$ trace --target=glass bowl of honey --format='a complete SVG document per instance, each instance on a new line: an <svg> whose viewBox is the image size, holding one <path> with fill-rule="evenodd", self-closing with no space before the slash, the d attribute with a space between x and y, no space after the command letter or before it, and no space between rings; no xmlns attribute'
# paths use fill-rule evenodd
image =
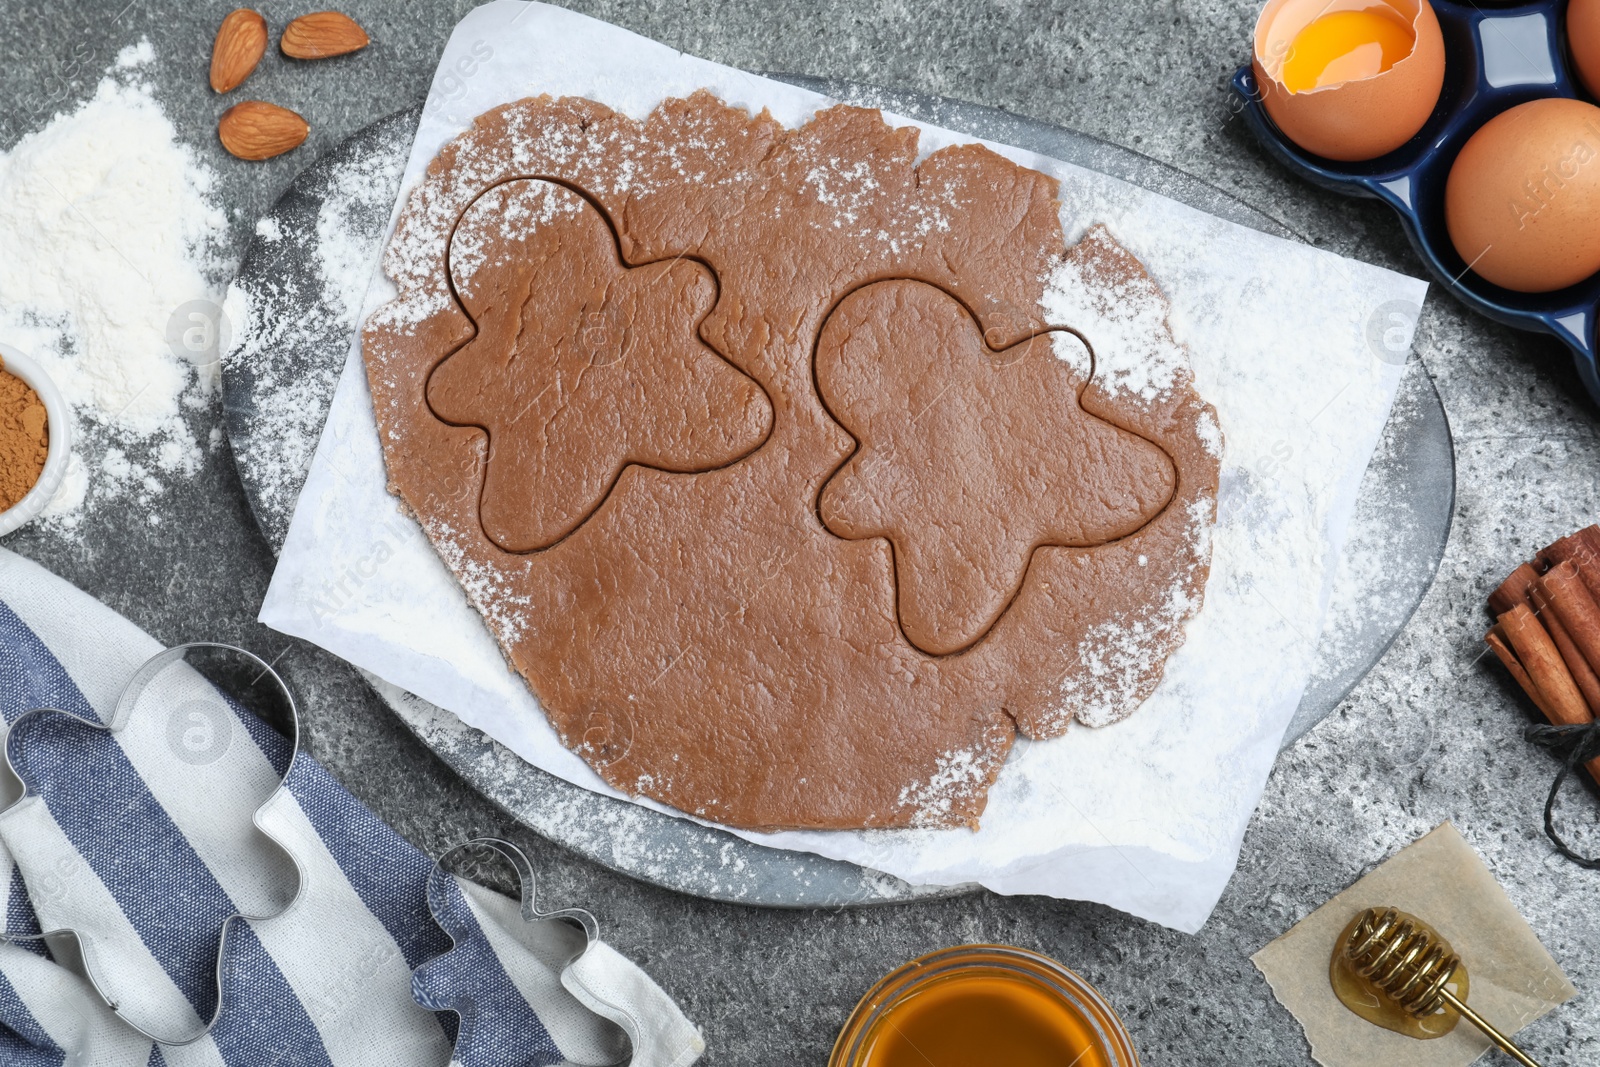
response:
<svg viewBox="0 0 1600 1067"><path fill-rule="evenodd" d="M1075 973L1046 956L1011 946L976 944L939 950L907 963L878 982L858 1004L836 1041L828 1067L978 1067L992 1063L1016 1067L1137 1067L1138 1060L1130 1038L1116 1013L1096 990Z"/></svg>

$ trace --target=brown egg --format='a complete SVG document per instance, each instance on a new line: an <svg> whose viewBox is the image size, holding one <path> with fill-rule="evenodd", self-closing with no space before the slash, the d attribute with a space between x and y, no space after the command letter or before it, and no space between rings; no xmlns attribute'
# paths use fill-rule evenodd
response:
<svg viewBox="0 0 1600 1067"><path fill-rule="evenodd" d="M1590 95L1600 97L1600 0L1570 0L1565 22L1568 45L1578 78Z"/></svg>
<svg viewBox="0 0 1600 1067"><path fill-rule="evenodd" d="M1546 292L1572 285L1600 270L1600 107L1570 98L1547 98L1528 102L1494 116L1466 142L1453 164L1447 181L1445 200L1447 227L1457 252L1476 274L1497 285L1521 292Z"/></svg>
<svg viewBox="0 0 1600 1067"><path fill-rule="evenodd" d="M1409 141L1427 121L1437 103L1443 84L1445 57L1441 28L1428 0L1269 0L1258 20L1254 35L1253 68L1267 112L1285 136L1309 152L1332 160L1359 161L1383 156Z"/></svg>

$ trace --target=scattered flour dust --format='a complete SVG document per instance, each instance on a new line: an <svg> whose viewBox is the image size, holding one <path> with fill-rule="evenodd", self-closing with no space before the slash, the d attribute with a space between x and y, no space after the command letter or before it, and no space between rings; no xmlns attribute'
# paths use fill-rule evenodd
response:
<svg viewBox="0 0 1600 1067"><path fill-rule="evenodd" d="M970 800L986 789L995 771L993 754L965 749L943 754L937 762L934 774L928 779L903 787L898 797L899 804L915 810L912 825L916 827L941 827L946 825L949 814L958 800Z"/></svg>
<svg viewBox="0 0 1600 1067"><path fill-rule="evenodd" d="M1083 330L1095 346L1095 374L1102 388L1127 392L1148 402L1171 390L1181 375L1187 377L1189 362L1187 353L1173 338L1167 326L1168 303L1152 279L1141 274L1111 279L1068 258L1060 261L1050 275L1040 304L1049 322ZM1092 232L1085 240L1104 241L1105 237Z"/></svg>
<svg viewBox="0 0 1600 1067"><path fill-rule="evenodd" d="M254 242L226 295L223 318L232 328L224 363L250 374L254 414L230 439L238 466L270 541L281 544L310 465L350 342L359 329L359 315L398 188L411 130L391 123L386 134L357 136L336 158L316 163L295 180L299 204L317 203L316 212L281 205L257 221ZM390 529L383 526L373 553L388 554ZM333 592L333 603L348 594Z"/></svg>
<svg viewBox="0 0 1600 1067"><path fill-rule="evenodd" d="M1146 405L1168 397L1175 388L1193 381L1188 351L1174 338L1168 323L1169 301L1146 273L1109 273L1096 266L1103 256L1091 254L1085 258L1071 255L1059 260L1046 278L1040 307L1048 323L1081 331L1093 350L1090 371L1100 390ZM1063 684L1057 716L1093 726L1107 726L1136 711L1147 695L1140 682L1181 644L1180 633L1203 605L1193 588L1196 566L1209 567L1211 530L1216 515L1211 500L1196 500L1187 514L1191 540L1200 547L1197 561L1175 577L1165 593L1137 612L1096 626L1086 634L1077 651L1083 673ZM1058 332L1053 337L1057 357L1080 366L1084 346L1074 333ZM1202 442L1212 455L1222 456L1222 430L1209 414L1196 422ZM1082 247L1116 249L1109 231L1096 228L1081 237Z"/></svg>
<svg viewBox="0 0 1600 1067"><path fill-rule="evenodd" d="M46 519L68 532L77 527L85 501L132 493L143 502L163 493L161 475L189 475L198 469L203 452L184 412L204 408L217 381L216 360L184 359L168 338L175 313L218 306L216 287L206 277L227 220L209 199L214 177L182 143L140 73L155 59L148 40L123 50L90 99L21 139L0 162L0 338L31 355L46 369L78 416L77 442L64 486L46 513Z"/></svg>
<svg viewBox="0 0 1600 1067"><path fill-rule="evenodd" d="M566 187L548 182L534 180L513 182L493 190L474 202L457 224L449 248L450 268L464 297L476 297L476 279L486 266L499 266L519 254L521 245L541 227L546 227L560 218L580 215L584 208L584 200ZM501 259L491 264L488 257L497 251Z"/></svg>

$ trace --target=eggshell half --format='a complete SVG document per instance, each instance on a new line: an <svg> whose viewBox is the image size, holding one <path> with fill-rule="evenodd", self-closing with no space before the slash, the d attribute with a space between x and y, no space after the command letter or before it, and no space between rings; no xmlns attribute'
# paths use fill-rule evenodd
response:
<svg viewBox="0 0 1600 1067"><path fill-rule="evenodd" d="M1600 97L1600 0L1571 0L1568 6L1565 25L1568 45L1579 80L1591 96Z"/></svg>
<svg viewBox="0 0 1600 1067"><path fill-rule="evenodd" d="M1269 0L1258 20L1254 35L1253 70L1268 114L1284 135L1303 149L1327 159L1346 162L1372 159L1386 154L1406 143L1420 130L1434 110L1443 87L1445 60L1444 42L1438 20L1427 0ZM1315 19L1335 11L1366 10L1387 6L1410 23L1416 38L1412 53L1381 74L1294 94L1278 78L1295 36Z"/></svg>
<svg viewBox="0 0 1600 1067"><path fill-rule="evenodd" d="M1446 224L1456 251L1475 273L1497 285L1520 292L1546 292L1568 287L1600 271L1600 107L1570 98L1545 98L1521 104L1489 119L1462 147L1447 178L1445 198Z"/></svg>

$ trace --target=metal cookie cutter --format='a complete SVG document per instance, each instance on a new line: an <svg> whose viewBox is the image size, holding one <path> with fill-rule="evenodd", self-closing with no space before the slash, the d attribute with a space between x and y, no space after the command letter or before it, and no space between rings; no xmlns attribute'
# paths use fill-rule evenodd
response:
<svg viewBox="0 0 1600 1067"><path fill-rule="evenodd" d="M531 923L548 918L556 918L584 930L585 950L591 941L600 941L600 925L590 913L580 907L564 907L553 912L542 912L534 902L534 883L533 866L521 849L497 837L478 837L447 849L434 863L434 870L427 879L427 907L434 912L434 920L438 921L438 902L434 894L442 890L442 885L434 885L437 878L455 878L444 866L457 854L473 848L489 849L510 864L517 874L523 922ZM569 963L582 955L580 950L562 963ZM446 934L451 927L439 921Z"/></svg>
<svg viewBox="0 0 1600 1067"><path fill-rule="evenodd" d="M485 837L473 839L451 847L438 857L430 874L427 887L429 909L435 921L457 944L460 940L461 927L444 903L448 887L455 877L446 868L446 864L459 854L472 849L483 849L493 852L512 866L519 880L519 906L523 921L530 923L545 920L562 920L578 928L586 935L583 947L560 962L565 967L586 952L590 943L600 940L598 923L590 912L577 908L556 909L548 912L540 911L535 902L535 874L531 863L517 846L502 839Z"/></svg>
<svg viewBox="0 0 1600 1067"><path fill-rule="evenodd" d="M44 941L69 935L80 948L83 974L101 999L122 1023L143 1037L161 1045L182 1046L202 1040L214 1029L224 1012L224 969L231 929L237 921L263 921L284 915L299 902L308 875L298 856L264 826L262 814L284 791L299 755L300 729L298 707L288 686L272 665L245 649L218 642L195 642L172 647L146 660L131 676L119 695L108 723L102 723L53 707L33 709L15 719L5 740L5 761L11 773L23 786L22 795L0 813L0 820L17 811L28 797L38 797L20 770L15 749L24 722L48 716L62 716L76 725L117 735L126 727L138 702L155 678L199 649L213 649L238 656L260 671L250 685L269 677L282 695L286 715L267 723L284 734L290 748L289 759L276 787L257 808L251 821L294 865L296 880L294 892L283 906L272 914L257 915L235 912L222 920L214 972L216 1006L200 1032L178 1037L154 1033L127 1017L108 987L101 960L96 957L94 942L85 940L70 926L32 935L0 934L0 942ZM202 679L220 694L221 690L202 674Z"/></svg>
<svg viewBox="0 0 1600 1067"><path fill-rule="evenodd" d="M428 877L427 889L428 905L435 923L449 936L452 948L417 967L412 974L412 997L424 1008L456 1014L459 1023L453 1060L469 1067L493 1061L480 1058L490 1049L480 1048L479 1020L497 1017L502 1028L508 1016L501 1002L509 990L496 984L492 975L479 969L479 951L495 952L484 920L496 921L493 916L481 915L446 864L467 850L482 849L509 863L519 879L519 910L522 923L531 924L544 920L560 920L583 934L572 948L547 963L560 976L600 940L597 922L588 911L572 908L543 912L535 904L535 877L531 863L518 847L501 839L479 838L452 847L439 857ZM541 1053L565 1060L566 1052L539 1013L538 1007L529 1002L528 1007L545 1034L525 1033Z"/></svg>

